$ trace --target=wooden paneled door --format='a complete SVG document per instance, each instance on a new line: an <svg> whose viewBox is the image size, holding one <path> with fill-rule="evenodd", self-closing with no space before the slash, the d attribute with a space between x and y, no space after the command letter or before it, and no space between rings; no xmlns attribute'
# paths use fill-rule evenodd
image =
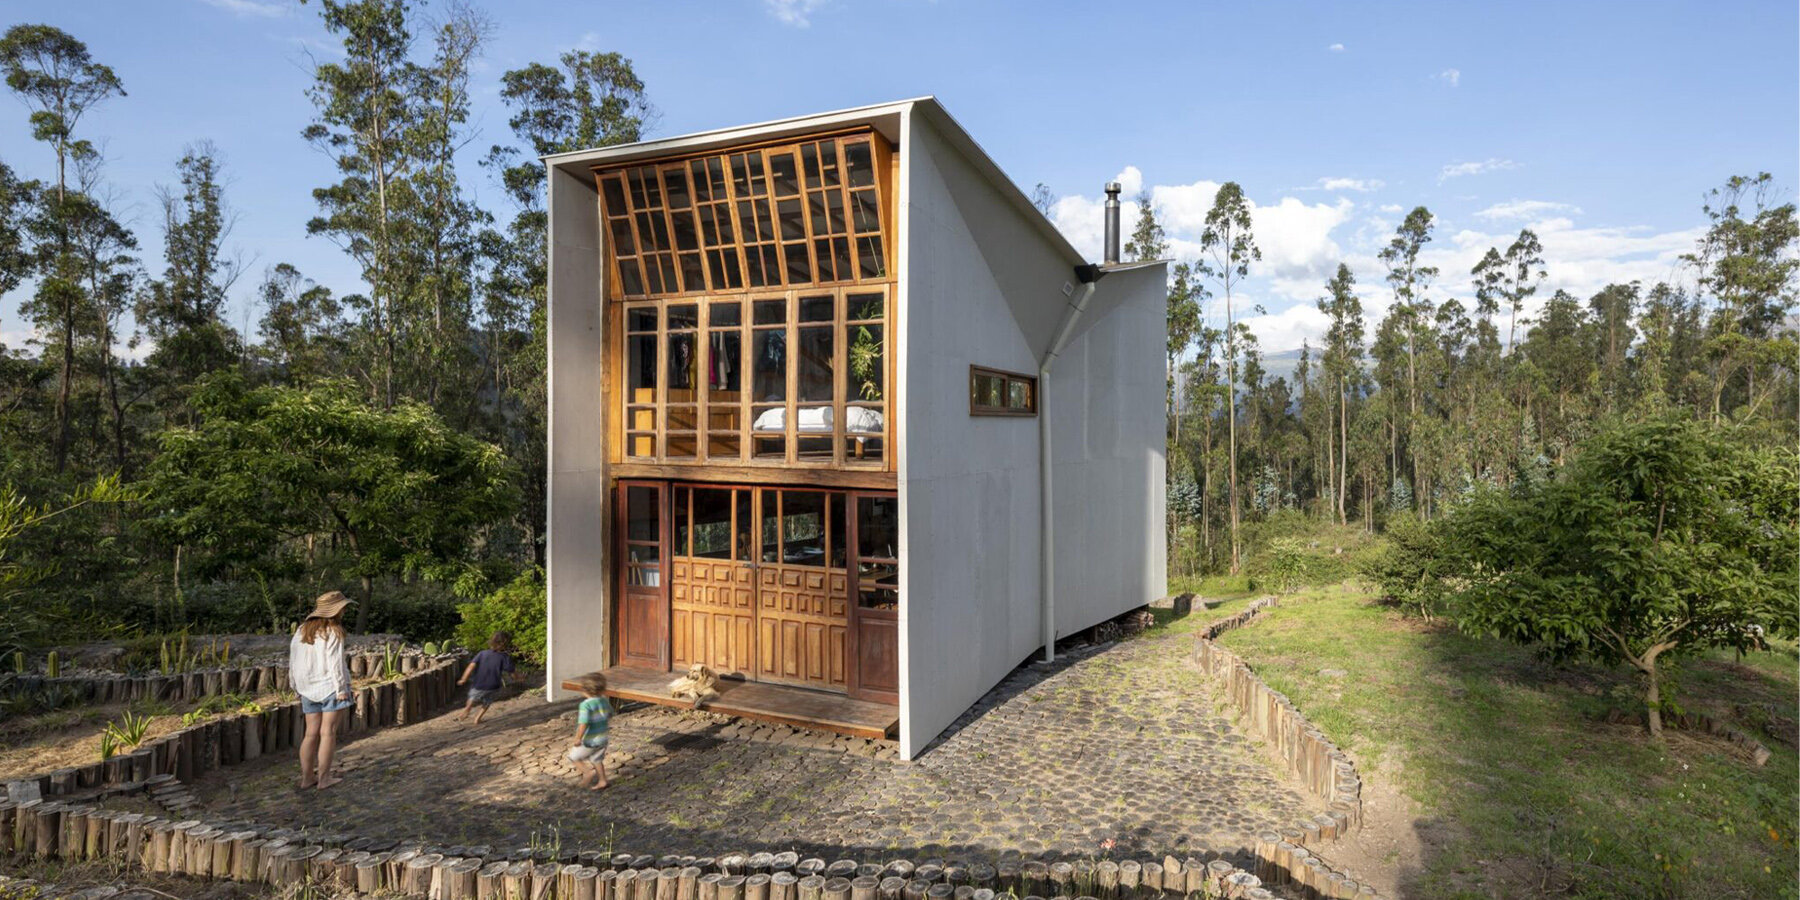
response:
<svg viewBox="0 0 1800 900"><path fill-rule="evenodd" d="M850 578L852 667L849 694L855 698L887 703L898 703L898 615L901 599L898 578L898 499L894 493L850 493L848 543L851 550Z"/></svg>
<svg viewBox="0 0 1800 900"><path fill-rule="evenodd" d="M618 665L667 670L669 666L669 630L667 490L663 483L623 481L618 484L615 506L615 531L620 535L619 598L615 634Z"/></svg>
<svg viewBox="0 0 1800 900"><path fill-rule="evenodd" d="M699 661L721 675L752 678L756 670L755 647L757 584L753 540L753 489L678 485L673 487L671 569L671 653L673 666L678 672Z"/></svg>
<svg viewBox="0 0 1800 900"><path fill-rule="evenodd" d="M849 614L845 493L830 491L762 488L757 490L757 679L841 692L848 691Z"/></svg>

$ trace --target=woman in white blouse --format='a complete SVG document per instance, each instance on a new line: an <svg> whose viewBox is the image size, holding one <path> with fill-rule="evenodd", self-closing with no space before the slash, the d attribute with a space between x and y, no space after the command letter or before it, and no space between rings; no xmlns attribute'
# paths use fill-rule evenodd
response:
<svg viewBox="0 0 1800 900"><path fill-rule="evenodd" d="M343 592L331 591L317 598L314 609L300 626L290 642L289 680L300 699L305 722L305 735L300 746L301 779L299 787L325 789L342 780L330 774L339 720L352 707L352 686L344 648L346 633L341 620L343 610L352 602Z"/></svg>

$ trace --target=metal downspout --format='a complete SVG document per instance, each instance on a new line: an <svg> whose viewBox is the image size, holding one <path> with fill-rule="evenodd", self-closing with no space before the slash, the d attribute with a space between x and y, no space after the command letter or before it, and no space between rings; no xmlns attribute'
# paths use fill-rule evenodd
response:
<svg viewBox="0 0 1800 900"><path fill-rule="evenodd" d="M1052 506L1053 495L1051 458L1051 425L1048 389L1052 368L1058 356L1065 346L1074 327L1084 312L1101 273L1091 267L1082 267L1090 271L1073 303L1066 309L1061 326L1051 346L1040 363L1038 375L1040 495L1040 576L1042 588L1042 619L1045 662L1054 662L1056 638L1053 559L1054 543Z"/></svg>

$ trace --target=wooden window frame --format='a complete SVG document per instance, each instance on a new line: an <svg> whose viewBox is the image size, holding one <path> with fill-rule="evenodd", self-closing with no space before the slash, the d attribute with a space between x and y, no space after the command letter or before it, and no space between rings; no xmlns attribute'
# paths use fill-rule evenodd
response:
<svg viewBox="0 0 1800 900"><path fill-rule="evenodd" d="M1038 391L1038 378L1032 375L970 364L970 380L969 411L971 416L1024 418L1035 417L1038 413L1039 396ZM1003 394L1010 397L1010 385L1014 382L1022 382L1029 385L1030 404L1028 409L1015 409L1009 406L991 406L977 402L974 390L974 381L979 376L999 377L1002 381Z"/></svg>
<svg viewBox="0 0 1800 900"><path fill-rule="evenodd" d="M603 402L607 404L609 462L624 465L720 466L833 470L848 472L892 473L895 469L896 337L899 323L893 282L776 289L703 296L688 295L608 304L608 345ZM802 403L799 399L800 364L797 351L801 328L828 328L832 336L832 400ZM872 401L853 396L850 355L853 331L866 324L881 328L881 399ZM761 404L753 398L758 334L780 331L786 345L783 400ZM713 334L739 334L739 395L735 401L715 401L708 374ZM670 404L670 337L676 331L694 336L695 356L689 363L699 372L692 400ZM653 397L647 403L632 396L628 383L629 342L639 334L653 337L657 356ZM672 457L667 453L671 405L694 408L695 455ZM768 407L783 409L782 455L757 457L754 424L757 414ZM734 405L738 411L738 453L717 455L711 445L711 410ZM799 409L818 406L830 408L834 424L830 432L798 432ZM883 421L880 433L854 434L848 430L848 410L855 408L877 409ZM803 298L831 297L832 316L815 322L799 321ZM780 301L785 315L780 324L757 325L755 311L758 301ZM875 320L854 317L852 297L879 296L883 315ZM739 325L714 326L711 321L715 305L737 303ZM625 323L638 311L654 311L655 331L626 333ZM802 436L830 440L831 452L802 458L798 442ZM695 325L671 330L669 309L695 306ZM865 458L854 450L856 438L882 441L880 458ZM654 449L651 455L630 455L635 440ZM639 427L646 415L652 428Z"/></svg>
<svg viewBox="0 0 1800 900"><path fill-rule="evenodd" d="M891 142L872 128L800 136L777 141L593 167L602 224L608 298L614 302L742 292L775 291L806 286L836 286L890 283L895 280L897 252L896 223L897 154ZM738 202L759 200L769 205L780 277L752 287L747 253L769 242L747 244L738 211ZM796 165L803 236L797 240L782 240L771 157L790 153ZM855 224L855 188L850 184L848 145L867 141L879 222L876 232L858 231ZM807 188L802 147L829 142L836 150L839 184L832 188ZM673 239L678 213L689 215L698 235L701 285L687 284ZM845 228L840 236L814 225L810 199L815 190L835 190L842 199ZM849 276L819 282L818 240L841 237L848 242ZM691 163L717 157L724 166L726 198L698 199ZM699 222L702 203L725 208L731 221L733 241L707 245ZM741 197L731 165L732 158L753 152L761 155L760 193ZM787 279L785 252L790 243L804 249L813 281L795 282ZM710 251L729 253L737 262L738 284L718 283L710 263ZM681 210L670 209L666 172L676 169L686 173L688 206ZM649 291L650 277L645 265L669 256L677 285ZM639 209L633 199L632 178L653 178L660 202L654 209ZM646 216L671 237L666 250L648 250L641 227ZM882 241L879 275L864 276L864 239L874 237ZM640 292L626 294L622 274L622 258L636 266ZM627 230L633 253L622 257L611 235L616 226ZM621 210L608 200L609 185L615 185L625 208Z"/></svg>

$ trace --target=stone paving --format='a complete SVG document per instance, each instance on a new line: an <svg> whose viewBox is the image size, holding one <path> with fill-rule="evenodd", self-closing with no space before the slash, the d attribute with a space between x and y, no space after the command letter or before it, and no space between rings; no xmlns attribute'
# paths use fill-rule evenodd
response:
<svg viewBox="0 0 1800 900"><path fill-rule="evenodd" d="M210 773L195 786L202 802L214 815L291 827L503 848L559 840L564 847L662 855L793 850L830 857L1078 857L1232 852L1247 846L1253 833L1319 810L1222 716L1204 678L1187 661L1191 637L1161 635L1107 645L1015 671L914 763L898 761L891 745L654 706L630 706L614 718L608 763L613 786L598 793L575 788L573 766L562 757L575 732L573 702L545 704L533 693L497 703L480 727L461 726L452 715L359 738L339 751L345 783L326 792L296 790L297 767L288 755Z"/></svg>

